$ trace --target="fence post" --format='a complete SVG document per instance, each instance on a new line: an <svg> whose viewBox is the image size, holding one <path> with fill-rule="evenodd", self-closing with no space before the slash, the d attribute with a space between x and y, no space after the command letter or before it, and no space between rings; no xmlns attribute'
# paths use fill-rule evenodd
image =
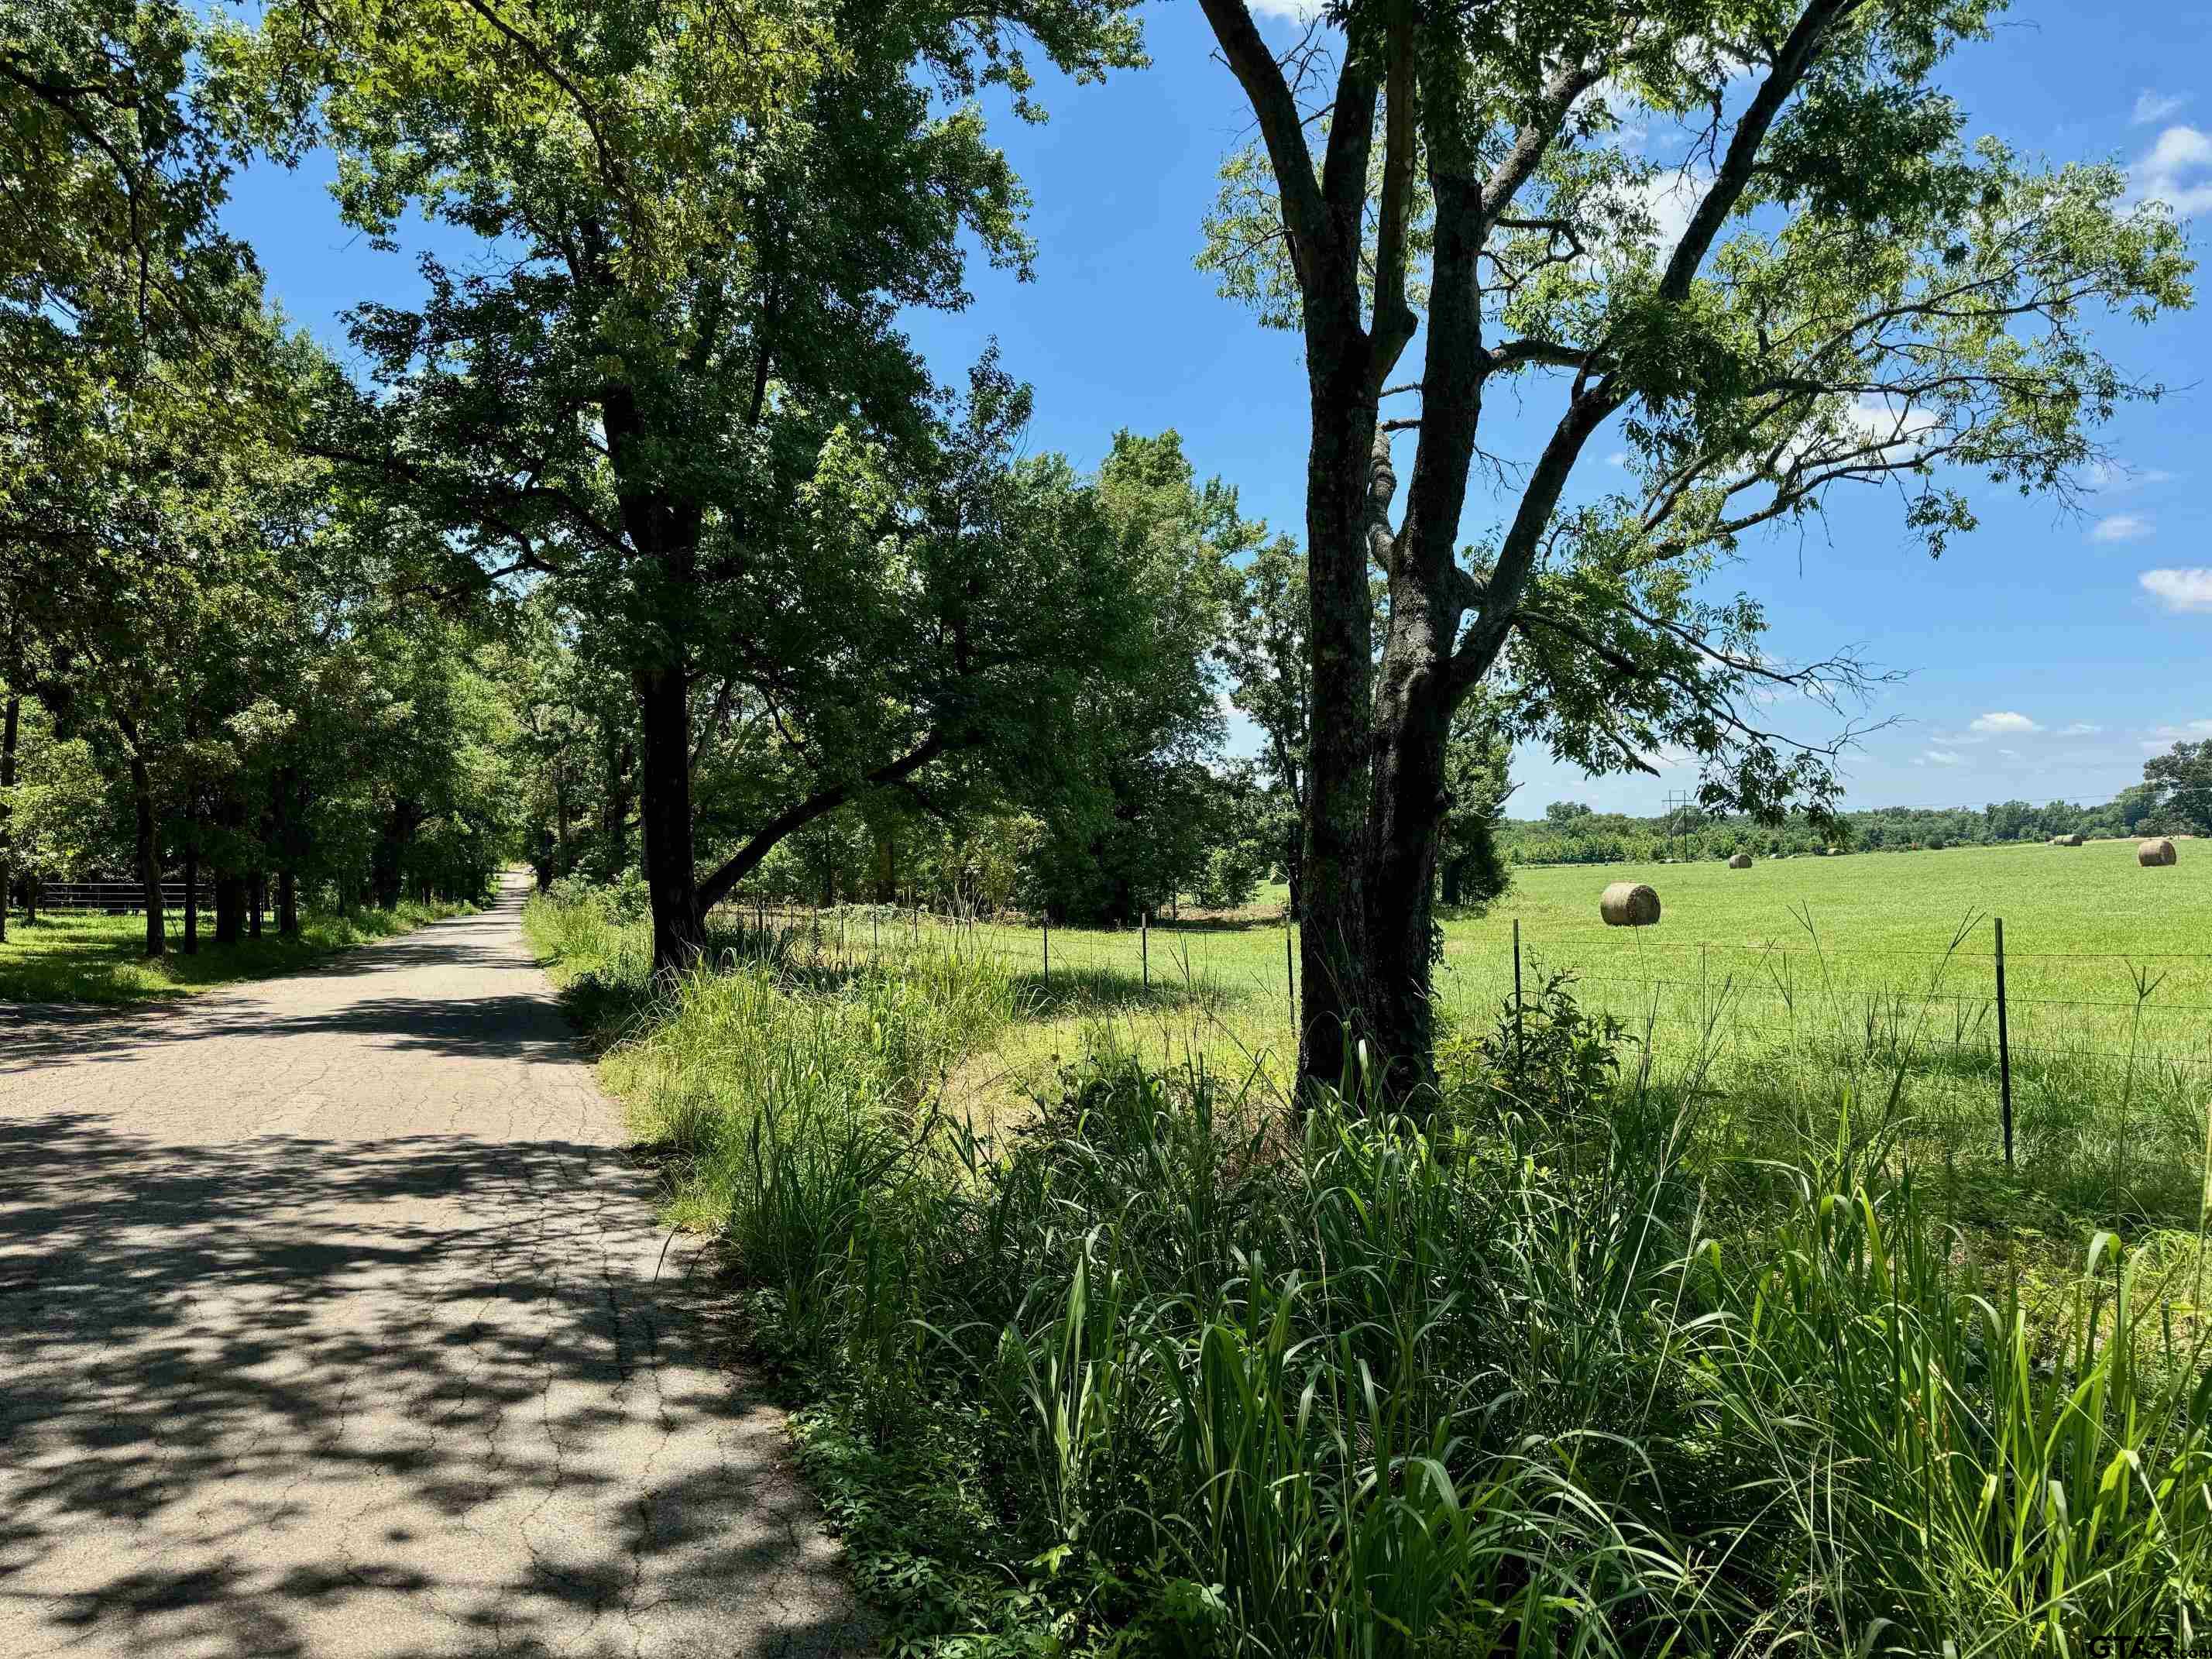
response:
<svg viewBox="0 0 2212 1659"><path fill-rule="evenodd" d="M1140 910L1140 952L1142 965L1143 985L1146 991L1149 992L1149 910Z"/></svg>
<svg viewBox="0 0 2212 1659"><path fill-rule="evenodd" d="M1520 918L1516 917L1513 926L1514 1018L1516 1051L1516 1083L1525 1072L1525 1047L1522 1021L1522 958Z"/></svg>
<svg viewBox="0 0 2212 1659"><path fill-rule="evenodd" d="M1285 914L1285 959L1286 987L1292 1026L1293 1046L1291 1056L1294 1073L1302 1044L1302 1023L1299 1017L1297 996L1294 942L1295 920L1286 908Z"/></svg>
<svg viewBox="0 0 2212 1659"><path fill-rule="evenodd" d="M1048 989L1050 966L1049 945L1049 913L1048 905L1042 910L1042 918L1043 948L1043 986Z"/></svg>
<svg viewBox="0 0 2212 1659"><path fill-rule="evenodd" d="M2000 1076L2002 1127L2005 1163L2008 1169L2014 1166L2014 1117L2010 1078L2003 925L2001 917L1995 919L1995 954Z"/></svg>

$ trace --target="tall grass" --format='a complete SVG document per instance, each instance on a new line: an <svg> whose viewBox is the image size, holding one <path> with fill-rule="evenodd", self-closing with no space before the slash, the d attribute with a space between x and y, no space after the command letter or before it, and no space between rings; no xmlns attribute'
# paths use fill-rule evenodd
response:
<svg viewBox="0 0 2212 1659"><path fill-rule="evenodd" d="M2200 1644L2212 1590L2212 1406L2202 1233L2094 1234L2070 1265L2047 1243L2006 1257L1899 1151L1912 1120L1874 1061L1838 1073L1826 1122L1802 1101L1790 1133L1745 1141L1699 1054L1666 1057L1549 978L1517 1018L1462 1035L1448 1050L1449 1107L1419 1121L1391 1115L1356 1072L1303 1114L1194 1055L1169 1068L1109 1048L1066 1066L1020 1129L991 1140L939 1109L947 1073L1026 1010L1006 977L956 951L835 970L758 939L714 971L653 988L622 940L533 910L541 939L568 941L634 999L609 1076L636 1105L641 1135L671 1152L674 1212L722 1233L747 1280L757 1340L799 1393L801 1454L900 1652L1363 1656L1529 1653L2092 1654L2103 1639Z"/></svg>

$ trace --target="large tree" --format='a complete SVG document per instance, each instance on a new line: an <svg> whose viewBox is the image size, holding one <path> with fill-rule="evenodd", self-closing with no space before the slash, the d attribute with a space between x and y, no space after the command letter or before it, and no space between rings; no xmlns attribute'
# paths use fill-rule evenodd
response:
<svg viewBox="0 0 2212 1659"><path fill-rule="evenodd" d="M689 962L703 945L703 910L748 868L741 855L701 876L692 784L695 695L715 684L841 655L842 598L810 617L761 599L822 593L852 538L823 549L808 506L877 441L931 447L929 381L895 320L902 307L961 307L963 234L994 261L1027 268L1021 186L986 134L975 97L995 83L1030 114L1024 41L1080 81L1138 56L1125 0L1065 0L979 8L927 0L276 0L236 57L342 156L338 199L348 221L388 239L410 204L478 238L491 258L467 272L426 259L429 297L418 307L363 307L355 328L382 385L373 398L335 398L327 450L392 482L423 512L464 529L459 545L487 574L537 571L556 580L627 674L637 708L641 822L659 963ZM823 778L769 820L804 822L859 786L900 782L977 728L927 729L901 754L823 756ZM817 709L806 740L819 753L838 722Z"/></svg>
<svg viewBox="0 0 2212 1659"><path fill-rule="evenodd" d="M2164 210L2125 204L2125 178L2112 167L2039 169L1994 141L1966 142L1963 114L1932 78L1955 44L1986 33L1991 0L1503 0L1474 7L1424 0L1352 0L1284 58L1243 0L1200 3L1256 119L1260 151L1234 164L1206 257L1235 293L1302 337L1310 418L1305 501L1313 731L1306 786L1304 1074L1334 1080L1362 1036L1416 1089L1430 1073L1431 878L1438 855L1452 714L1486 681L1505 686L1508 729L1595 769L1649 769L1668 744L1705 758L1705 802L1765 814L1833 803L1829 749L1794 747L1760 724L1760 690L1849 681L1849 663L1791 667L1761 653L1756 603L1705 598L1704 582L1757 527L1813 514L1844 484L1900 486L1906 522L1936 551L1974 522L1966 497L1931 477L1950 463L2027 489L2063 490L2092 455L2091 427L2133 389L2085 336L2092 308L2142 315L2188 301L2184 240ZM1630 486L1574 485L1590 445L1611 424ZM1495 400L1534 421L1525 453L1485 425ZM1654 131L1688 141L1688 165L1664 168L1641 145ZM1415 433L1401 511L1393 431ZM1420 359L1402 386L1395 371L1418 337ZM1418 406L1386 420L1383 400L1404 393Z"/></svg>

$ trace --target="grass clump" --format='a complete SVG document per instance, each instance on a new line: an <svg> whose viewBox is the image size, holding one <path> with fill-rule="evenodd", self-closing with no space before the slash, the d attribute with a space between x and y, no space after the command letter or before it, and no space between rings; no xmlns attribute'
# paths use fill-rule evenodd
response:
<svg viewBox="0 0 2212 1659"><path fill-rule="evenodd" d="M2104 1640L2200 1644L2212 1590L2212 1374L2203 1296L2203 1229L2059 1231L2014 1253L1915 1158L1903 1073L1835 1071L1835 1090L1738 1119L1707 1055L1656 1054L1653 1032L1580 1007L1569 975L1542 975L1525 1006L1449 1045L1447 1107L1418 1121L1389 1114L1356 1073L1304 1113L1194 1051L1172 1066L1117 1043L1103 1023L1016 1128L988 1136L945 1112L943 1084L966 1056L1036 1014L1006 974L951 950L847 962L757 930L702 973L653 985L619 915L571 922L543 902L530 913L538 937L599 952L566 971L629 1002L607 1073L671 1162L674 1214L720 1232L745 1279L756 1338L794 1390L799 1455L901 1654L1465 1655L1613 1653L2075 1655Z"/></svg>

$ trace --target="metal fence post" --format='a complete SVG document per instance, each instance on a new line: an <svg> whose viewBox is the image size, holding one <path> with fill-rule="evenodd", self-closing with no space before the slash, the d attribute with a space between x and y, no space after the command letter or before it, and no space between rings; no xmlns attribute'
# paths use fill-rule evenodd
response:
<svg viewBox="0 0 2212 1659"><path fill-rule="evenodd" d="M1297 995L1294 942L1295 920L1286 908L1285 915L1285 958L1286 993L1288 997L1293 1037L1292 1062L1295 1070L1302 1040L1302 1024L1299 1017Z"/></svg>
<svg viewBox="0 0 2212 1659"><path fill-rule="evenodd" d="M1140 910L1140 953L1144 988L1148 992L1150 985L1149 970L1149 926L1148 911Z"/></svg>
<svg viewBox="0 0 2212 1659"><path fill-rule="evenodd" d="M1995 956L2000 1076L2002 1127L2005 1163L2008 1168L2014 1167L2014 1117L2010 1074L2003 926L2001 917L1995 919Z"/></svg>
<svg viewBox="0 0 2212 1659"><path fill-rule="evenodd" d="M1522 1019L1522 958L1521 920L1516 917L1513 926L1514 1019L1516 1053L1516 1082L1525 1072L1525 1045Z"/></svg>
<svg viewBox="0 0 2212 1659"><path fill-rule="evenodd" d="M1048 988L1050 968L1049 929L1049 913L1048 905L1042 913L1043 951L1043 985Z"/></svg>

